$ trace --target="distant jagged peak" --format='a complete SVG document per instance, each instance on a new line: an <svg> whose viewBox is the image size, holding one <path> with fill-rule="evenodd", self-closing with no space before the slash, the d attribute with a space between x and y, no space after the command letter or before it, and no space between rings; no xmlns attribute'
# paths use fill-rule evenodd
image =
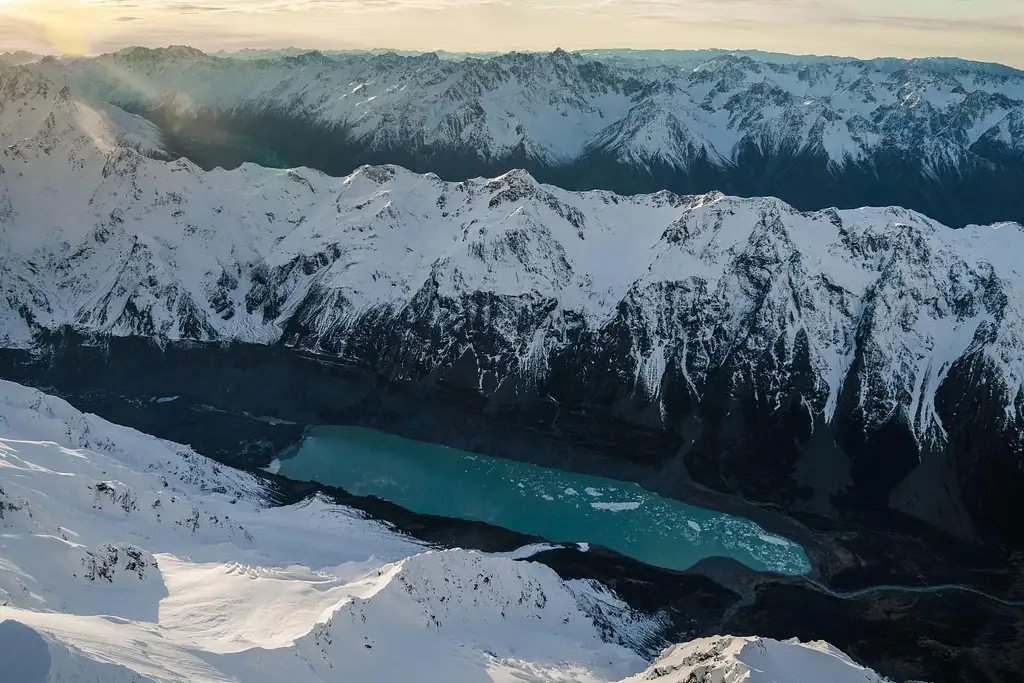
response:
<svg viewBox="0 0 1024 683"><path fill-rule="evenodd" d="M921 58L876 58L865 60L868 65L883 71L892 71L913 69L941 73L957 72L962 73L983 73L996 76L1018 78L1024 76L1024 70L998 63L963 59L954 57L925 57Z"/></svg>
<svg viewBox="0 0 1024 683"><path fill-rule="evenodd" d="M13 66L27 64L37 62L43 58L43 55L21 50L0 53L0 66Z"/></svg>
<svg viewBox="0 0 1024 683"><path fill-rule="evenodd" d="M60 93L63 85L58 86L53 79L44 73L33 64L22 64L0 69L0 102L24 99L36 96L47 98Z"/></svg>
<svg viewBox="0 0 1024 683"><path fill-rule="evenodd" d="M580 60L579 55L578 54L569 52L560 47L558 47L550 53L550 59L558 63L568 65Z"/></svg>
<svg viewBox="0 0 1024 683"><path fill-rule="evenodd" d="M406 62L423 64L443 62L452 63L560 63L567 64L602 63L641 68L653 66L711 70L740 67L759 72L764 68L787 71L848 66L884 73L913 71L937 74L956 74L975 73L1007 78L1024 78L1024 71L1003 64L948 57L895 58L891 57L864 58L837 56L802 55L751 50L709 49L699 50L598 49L566 50L560 46L550 51L523 51L450 53L442 51L408 51L393 49L335 50L293 47L288 48L206 52L186 45L170 45L163 47L130 46L98 56L143 60L156 59L185 60L193 59L230 60L245 62L287 60L321 62L355 60L368 60L382 66ZM20 51L0 54L0 64L35 62L49 57Z"/></svg>
<svg viewBox="0 0 1024 683"><path fill-rule="evenodd" d="M411 181L423 181L440 182L439 178L434 174L419 175L401 166L393 164L374 165L364 164L348 175L343 178L342 183L344 187L353 187L362 182L367 182L375 186L381 187L398 182Z"/></svg>
<svg viewBox="0 0 1024 683"><path fill-rule="evenodd" d="M762 68L763 63L745 54L728 53L715 56L710 59L701 67L697 70L707 70L740 69L750 71L754 73L760 73Z"/></svg>
<svg viewBox="0 0 1024 683"><path fill-rule="evenodd" d="M489 180L485 185L485 190L493 192L505 189L534 188L539 184L527 170L520 168L516 168Z"/></svg>
<svg viewBox="0 0 1024 683"><path fill-rule="evenodd" d="M149 48L140 46L128 47L118 51L114 54L130 57L147 57L180 58L204 57L208 55L199 49L184 45L171 45L166 47Z"/></svg>
<svg viewBox="0 0 1024 683"><path fill-rule="evenodd" d="M729 197L722 192L717 190L702 194L689 196L683 199L681 207L684 213L702 208L711 204L725 200Z"/></svg>
<svg viewBox="0 0 1024 683"><path fill-rule="evenodd" d="M152 48L137 46L124 48L116 52L99 56L100 61L111 59L132 64L159 63L215 63L222 59L206 53L199 49L183 45L171 45L173 46Z"/></svg>

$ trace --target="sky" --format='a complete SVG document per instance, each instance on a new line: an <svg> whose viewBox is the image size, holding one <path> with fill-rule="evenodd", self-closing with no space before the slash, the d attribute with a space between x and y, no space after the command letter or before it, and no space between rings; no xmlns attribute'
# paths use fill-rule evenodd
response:
<svg viewBox="0 0 1024 683"><path fill-rule="evenodd" d="M1024 67L1024 0L0 0L0 51L23 50L46 53L96 54L132 45L159 46L187 44L204 50L295 47L326 49L387 48L413 50L484 51L608 48L697 48L756 49L791 53L873 57L956 56Z"/></svg>

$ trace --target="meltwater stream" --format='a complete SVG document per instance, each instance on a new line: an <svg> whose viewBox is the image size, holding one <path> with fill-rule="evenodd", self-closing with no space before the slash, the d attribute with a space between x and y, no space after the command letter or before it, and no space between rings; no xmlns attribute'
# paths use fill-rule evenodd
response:
<svg viewBox="0 0 1024 683"><path fill-rule="evenodd" d="M800 545L770 533L749 520L696 507L652 493L634 484L475 454L356 427L318 427L310 430L295 454L274 462L273 467L284 477L341 487L356 495L374 495L416 512L485 522L556 542L594 543L655 566L681 571L706 557L728 556L755 570L801 575L810 571L808 558Z"/></svg>

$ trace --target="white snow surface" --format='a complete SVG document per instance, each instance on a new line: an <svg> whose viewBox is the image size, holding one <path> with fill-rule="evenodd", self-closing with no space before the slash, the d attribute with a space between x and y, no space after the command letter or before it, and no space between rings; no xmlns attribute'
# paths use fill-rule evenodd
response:
<svg viewBox="0 0 1024 683"><path fill-rule="evenodd" d="M92 103L28 66L1 70L3 106L0 119L0 345L28 348L38 331L70 325L86 331L170 339L281 341L289 321L301 323L302 337L283 339L304 348L341 347L368 314L379 320L410 313L443 330L480 311L457 312L477 294L503 298L503 315L487 310L493 348L479 356L471 342L427 348L413 334L402 338L423 364L453 363L467 353L477 356L482 372L545 374L548 355L567 343L572 324L600 332L614 320L628 327L636 385L657 401L662 378L674 362L698 399L710 373L726 362L748 362L751 375L763 372L765 353L782 369L793 365L799 341L805 339L820 398L812 409L830 421L851 372L859 373L860 403L868 429L900 416L922 443L946 439L935 396L954 362L973 357L991 374L1010 426L1024 424L1017 398L1024 389L1024 267L1024 227L1010 223L952 230L908 209L879 208L803 213L776 199L656 194L625 197L602 191L574 193L538 183L523 170L454 184L392 166L364 167L341 179L307 169L273 170L247 164L233 171L203 171L187 160L159 161L139 152L159 144L137 117ZM768 401L784 401L786 377L768 384ZM451 314L423 305L440 300Z"/></svg>
<svg viewBox="0 0 1024 683"><path fill-rule="evenodd" d="M62 400L0 380L0 622L16 622L32 631L4 627L4 635L44 641L50 661L22 662L22 669L42 677L25 683L101 681L105 683L325 683L329 681L392 682L618 681L645 670L649 664L628 648L603 640L595 615L627 639L652 633L657 623L633 613L611 593L588 581L564 582L546 566L523 560L544 546L493 556L460 550L433 551L353 511L316 498L289 507L270 507L258 479L213 463L188 449L79 412ZM789 645L773 661L778 681L840 680L866 671L832 649L817 645ZM732 671L748 662L748 649L734 647L714 661ZM673 673L666 681L691 680ZM756 648L762 640L743 639Z"/></svg>
<svg viewBox="0 0 1024 683"><path fill-rule="evenodd" d="M953 60L862 60L715 51L672 52L659 59L658 52L514 53L457 60L440 59L435 55L283 53L240 59L206 54L186 46L161 49L132 48L90 59L48 60L31 67L54 78L66 78L96 100L135 106L169 105L170 114L283 108L329 126L342 126L350 138L374 150L402 149L415 142L437 150L470 149L485 158L501 158L520 151L546 164L573 161L596 149L642 168L657 163L683 169L704 155L717 165L733 163L742 147L823 151L834 164L865 160L881 149L920 156L932 170L971 161L971 146L983 137L998 141L1010 129L1004 124L1024 112L1024 73L1004 67ZM1019 130L1005 144L1018 152L1024 144Z"/></svg>
<svg viewBox="0 0 1024 683"><path fill-rule="evenodd" d="M655 680L671 683L687 683L694 681L709 683L883 683L888 680L852 661L843 653L824 641L802 643L795 639L782 642L768 638L724 636L699 639L667 649L644 673L627 679L628 683Z"/></svg>

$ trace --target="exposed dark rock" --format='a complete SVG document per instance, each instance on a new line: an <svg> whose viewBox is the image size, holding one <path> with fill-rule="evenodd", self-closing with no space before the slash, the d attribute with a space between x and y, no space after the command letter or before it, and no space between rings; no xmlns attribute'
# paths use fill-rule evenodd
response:
<svg viewBox="0 0 1024 683"><path fill-rule="evenodd" d="M913 586L964 584L1003 598L1024 599L1021 557L948 536L926 524L886 508L836 497L837 510L824 514L783 502L802 499L799 487L779 490L778 502L755 505L741 499L745 491L764 493L766 476L787 480L785 472L801 466L792 456L783 456L784 469L773 473L768 461L752 459L749 471L741 467L751 442L724 435L747 424L753 440L769 438L778 427L722 417L743 401L720 404L718 423L706 422L684 429L687 439L589 410L572 411L550 402L491 411L477 393L459 389L459 361L449 381L387 381L340 361L311 357L286 348L249 345L157 344L137 338L105 339L100 346L67 332L52 338L46 354L1 350L2 376L63 395L78 407L168 439L192 444L200 452L238 467L256 468L298 442L307 424L357 424L474 451L640 482L652 489L705 507L749 517L766 528L802 543L812 561L815 579L837 590L855 590L882 584ZM587 554L570 547L536 555L566 578L594 578L614 588L636 609L669 616L663 636L669 641L726 631L782 637L824 638L887 676L921 678L938 683L1003 683L1024 667L1019 628L1021 611L972 593L872 594L846 600L829 596L807 580L759 574L725 559L706 560L686 573L657 569L593 546ZM538 539L484 524L415 514L383 500L353 496L340 489L290 481L260 473L276 484L283 504L320 492L433 544L504 552ZM712 445L680 450L681 443L694 437L705 444L704 429L732 448L713 471L723 495L690 480L683 461L699 474L701 463L712 463ZM782 427L807 438L806 412L780 412ZM177 395L176 401L159 403L151 397Z"/></svg>
<svg viewBox="0 0 1024 683"><path fill-rule="evenodd" d="M926 171L925 162L897 149L873 159L837 167L823 153L813 150L764 150L750 143L729 165L714 164L698 153L684 169L655 161L642 168L622 160L612 152L595 150L569 164L553 164L518 152L498 158L481 156L476 150L409 145L380 149L355 140L348 129L290 111L267 109L185 114L140 106L130 107L162 126L170 153L184 156L205 169L234 168L245 162L284 168L306 166L333 175L347 175L362 165L392 164L455 181L499 175L514 169L526 169L536 180L573 190L605 189L621 194L640 194L668 190L680 194L701 194L713 191L744 197L775 196L802 210L872 206L900 206L918 211L950 226L1024 220L1024 200L1016 189L1024 183L1024 163L1018 153L981 143L972 150L978 155L962 167L948 167Z"/></svg>

